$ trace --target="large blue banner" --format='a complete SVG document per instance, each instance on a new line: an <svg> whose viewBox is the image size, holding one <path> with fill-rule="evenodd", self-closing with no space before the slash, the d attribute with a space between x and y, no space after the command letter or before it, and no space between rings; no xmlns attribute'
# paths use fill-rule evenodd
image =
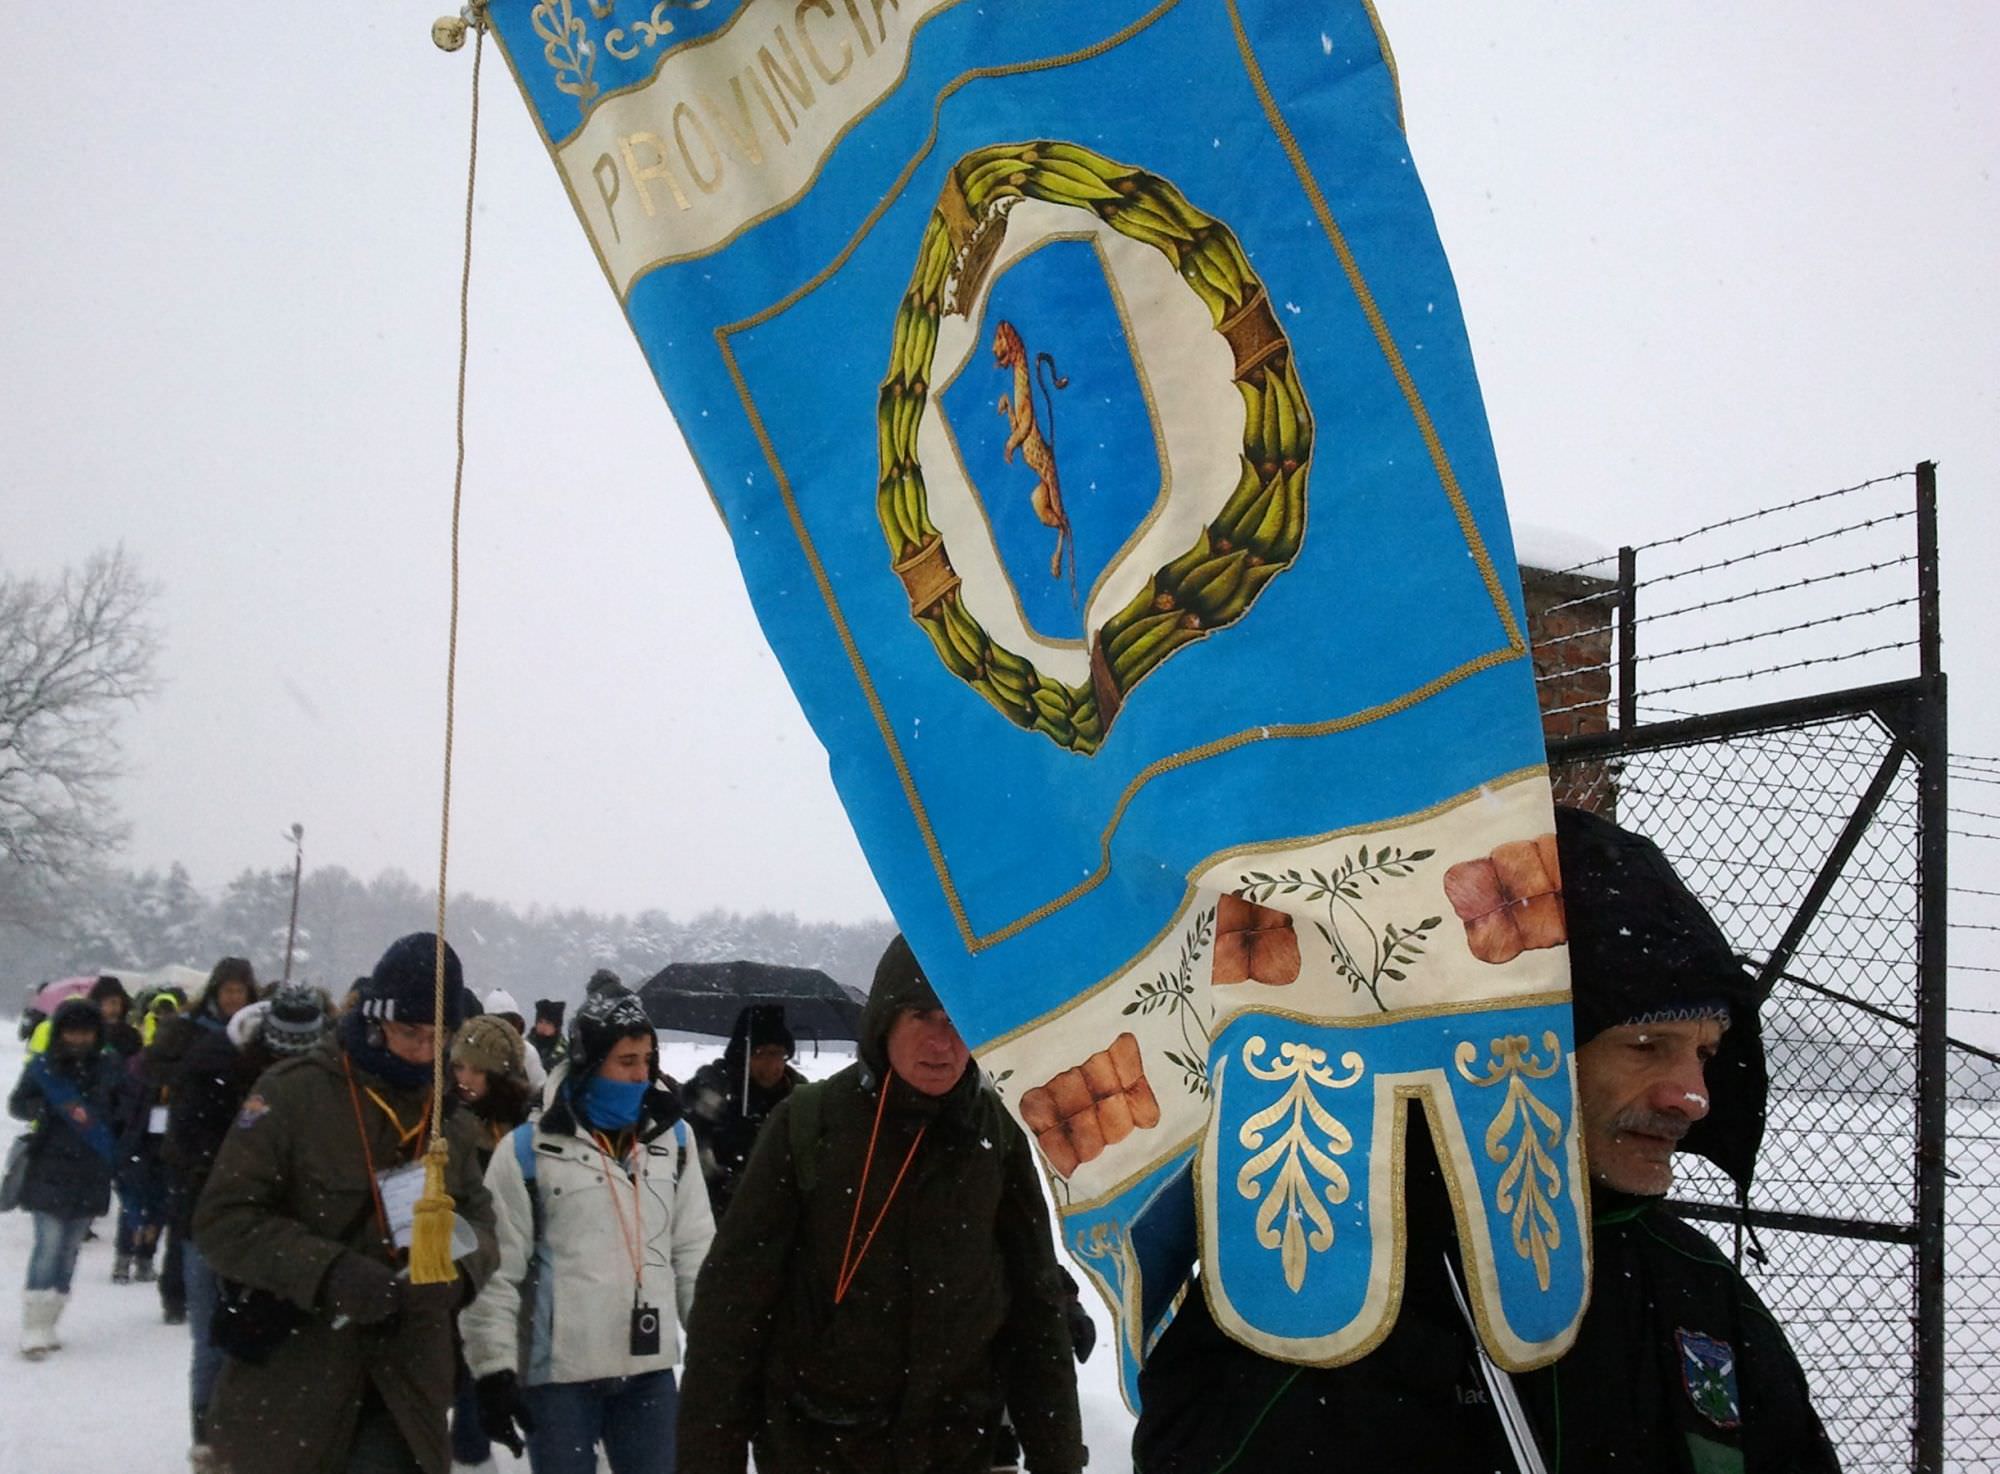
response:
<svg viewBox="0 0 2000 1474"><path fill-rule="evenodd" d="M1470 1302L1486 1349L1507 1368L1541 1365L1567 1346L1587 1293L1587 1217L1578 1159L1561 890L1522 610L1498 477L1452 281L1404 138L1393 60L1367 3L1281 0L686 0L494 0L490 18L578 213L726 521L760 620L816 730L878 881L963 1032L1045 1157L1067 1244L1119 1314L1127 1386L1197 1264L1220 1324L1273 1356L1331 1365L1365 1354L1393 1323L1405 1268L1400 1203L1406 1133L1427 1128L1451 1182Z"/></svg>

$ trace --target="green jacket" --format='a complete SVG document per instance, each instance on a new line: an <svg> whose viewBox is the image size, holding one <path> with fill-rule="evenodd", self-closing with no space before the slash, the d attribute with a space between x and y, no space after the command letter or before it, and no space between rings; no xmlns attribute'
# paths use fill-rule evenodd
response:
<svg viewBox="0 0 2000 1474"><path fill-rule="evenodd" d="M1084 1465L1074 1370L1043 1190L1028 1142L973 1065L948 1096L925 1097L888 1071L884 1041L901 1008L935 1005L920 974L913 984L877 986L862 1017L860 1061L825 1082L800 1086L775 1110L758 1139L699 1276L689 1328L678 1437L680 1474L744 1474L746 1448L754 1441L759 1474L986 1474L1001 1413L1009 1412L1035 1474L1068 1474ZM833 1300L843 1260L860 1248L907 1155L909 1167L839 1306ZM884 1078L890 1085L857 1226L850 1231Z"/></svg>
<svg viewBox="0 0 2000 1474"><path fill-rule="evenodd" d="M476 1232L477 1248L459 1261L461 1280L450 1285L409 1289L402 1312L381 1326L334 1326L319 1302L329 1268L346 1251L390 1262L382 1241L342 1048L333 1039L308 1054L279 1062L260 1077L223 1142L192 1219L196 1244L216 1275L277 1294L309 1314L262 1366L226 1359L208 1414L208 1436L224 1467L238 1474L336 1474L343 1469L366 1386L371 1381L427 1474L445 1474L451 1464L446 1422L455 1377L451 1318L497 1263L492 1206L481 1181L475 1123L467 1112L453 1111L446 1116L447 1187L459 1216ZM427 1091L395 1091L356 1068L352 1075L376 1170L402 1163L395 1128L365 1092L371 1086L409 1123L423 1112Z"/></svg>

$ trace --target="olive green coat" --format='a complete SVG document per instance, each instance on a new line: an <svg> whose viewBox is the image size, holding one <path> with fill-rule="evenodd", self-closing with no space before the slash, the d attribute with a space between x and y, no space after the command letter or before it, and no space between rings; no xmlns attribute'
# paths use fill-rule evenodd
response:
<svg viewBox="0 0 2000 1474"><path fill-rule="evenodd" d="M279 1062L261 1076L225 1139L193 1216L196 1245L217 1275L276 1294L309 1313L262 1366L226 1360L208 1414L208 1439L231 1474L336 1474L343 1469L367 1385L371 1382L427 1474L445 1474L451 1464L446 1419L454 1390L453 1316L497 1263L492 1207L481 1181L474 1122L464 1111L447 1114L448 1186L457 1214L475 1230L479 1247L459 1262L462 1278L453 1284L408 1290L402 1312L380 1327L335 1326L317 1303L330 1265L346 1250L387 1261L341 1048L332 1040L307 1055ZM360 1093L369 1151L378 1170L403 1161L395 1130L379 1107ZM422 1113L426 1092L394 1090L356 1068L353 1077L360 1092L372 1087L409 1123Z"/></svg>
<svg viewBox="0 0 2000 1474"><path fill-rule="evenodd" d="M1036 1474L1065 1474L1084 1465L1074 1369L1042 1186L1026 1139L973 1066L945 1098L924 1097L887 1070L884 1040L900 1008L934 1002L921 976L886 988L880 975L863 1020L860 1062L823 1083L799 1086L772 1114L757 1142L699 1276L690 1323L679 1427L679 1474L741 1474L753 1440L759 1474L986 1474L1001 1412L1009 1411ZM844 1256L860 1248L907 1155L909 1168L840 1305L833 1302ZM891 1082L858 1225L849 1239L883 1078Z"/></svg>

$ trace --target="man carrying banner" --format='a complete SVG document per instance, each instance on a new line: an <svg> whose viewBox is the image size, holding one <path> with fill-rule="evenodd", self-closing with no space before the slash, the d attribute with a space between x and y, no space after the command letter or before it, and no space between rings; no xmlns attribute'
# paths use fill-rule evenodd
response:
<svg viewBox="0 0 2000 1474"><path fill-rule="evenodd" d="M1494 1395L1519 1400L1545 1466L1618 1469L1626 1474L1837 1470L1837 1461L1784 1335L1751 1288L1705 1236L1661 1209L1678 1149L1701 1151L1747 1184L1762 1130L1766 1079L1757 1015L1760 994L1716 925L1651 842L1583 810L1556 810L1574 989L1580 1112L1593 1194L1594 1295L1574 1348L1553 1366L1514 1378L1480 1365L1473 1337L1452 1292L1458 1246L1428 1138L1413 1131L1408 1169L1410 1204L1401 1312L1391 1335L1363 1360L1325 1371L1267 1360L1219 1333L1197 1285L1145 1365L1134 1459L1140 1474L1209 1474L1227 1465L1276 1471L1314 1469L1336 1455L1357 1467L1532 1468L1508 1449Z"/></svg>
<svg viewBox="0 0 2000 1474"><path fill-rule="evenodd" d="M1041 1188L1027 1141L983 1080L907 943L898 936L882 958L860 1028L860 1060L828 1081L802 1084L774 1111L751 1156L700 1276L692 1315L679 1437L681 1474L742 1474L751 1443L763 1474L840 1470L861 1474L986 1474L1003 1411L1010 1415L1035 1474L1072 1474L1084 1465L1071 1346Z"/></svg>

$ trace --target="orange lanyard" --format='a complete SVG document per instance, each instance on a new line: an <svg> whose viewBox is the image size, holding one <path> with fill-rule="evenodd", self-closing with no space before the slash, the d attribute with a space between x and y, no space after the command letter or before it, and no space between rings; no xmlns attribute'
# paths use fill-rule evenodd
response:
<svg viewBox="0 0 2000 1474"><path fill-rule="evenodd" d="M838 1305L842 1302L896 1195L927 1129L928 1122L919 1128L858 1252L851 1252L867 1187L889 1087L889 1080L885 1078L882 1085L854 1209L843 1253L834 1295L834 1303Z"/></svg>
<svg viewBox="0 0 2000 1474"><path fill-rule="evenodd" d="M342 1060L359 1140L363 1154L380 1234L384 1245L393 1257L398 1251L389 1225L362 1113L359 1094L348 1057L343 1053ZM372 1087L367 1090L368 1096L388 1117L399 1138L399 1146L407 1147L420 1138L428 1123L431 1103L428 1097L415 1127L404 1130L399 1115Z"/></svg>
<svg viewBox="0 0 2000 1474"><path fill-rule="evenodd" d="M643 1173L643 1155L639 1152L636 1134L633 1143L633 1161L630 1170L634 1204L632 1225L628 1230L609 1163L619 1160L608 1137L593 1129L591 1136L604 1155L599 1164L605 1179L612 1209L627 1248L634 1275L634 1304L639 1303L643 1285L643 1207L640 1192Z"/></svg>

